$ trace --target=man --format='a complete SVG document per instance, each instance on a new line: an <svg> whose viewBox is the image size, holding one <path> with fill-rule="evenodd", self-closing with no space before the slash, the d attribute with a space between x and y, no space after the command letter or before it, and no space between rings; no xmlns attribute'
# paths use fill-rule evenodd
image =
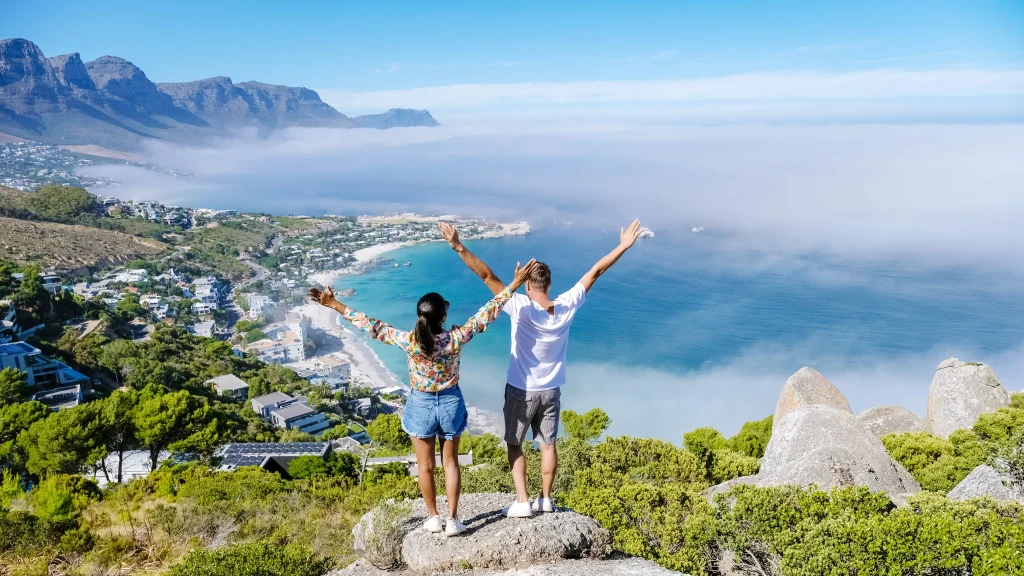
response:
<svg viewBox="0 0 1024 576"><path fill-rule="evenodd" d="M511 317L511 352L505 392L504 414L509 461L517 494L517 501L503 511L509 517L530 517L535 511L550 512L555 508L550 494L557 468L556 438L560 416L560 388L565 382L565 367L569 330L577 310L584 304L587 294L596 280L610 268L635 242L642 232L638 219L626 229L620 231L620 244L594 265L573 288L552 300L549 295L552 273L546 264L537 262L526 282L526 295L514 294L502 309ZM438 226L443 237L460 256L466 265L483 280L493 293L498 294L506 287L492 270L461 243L456 228L442 221ZM532 428L535 440L540 443L542 458L542 494L534 503L529 502L526 485L526 462L522 446L528 428Z"/></svg>

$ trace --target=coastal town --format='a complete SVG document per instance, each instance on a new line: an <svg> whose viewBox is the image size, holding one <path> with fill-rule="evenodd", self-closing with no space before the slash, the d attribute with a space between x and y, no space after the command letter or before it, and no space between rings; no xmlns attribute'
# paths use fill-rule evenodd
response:
<svg viewBox="0 0 1024 576"><path fill-rule="evenodd" d="M335 312L309 303L305 292L312 286L333 285L341 276L363 274L384 266L408 266L412 263L391 260L389 252L419 243L439 241L437 223L443 220L456 224L467 240L530 234L527 222L505 223L476 218L398 214L369 216L279 217L222 210L168 206L158 202L123 201L113 197L96 197L94 210L102 217L123 225L155 227L145 231L170 243L165 253L116 265L77 270L41 269L39 278L46 293L55 300L74 299L83 313L64 322L75 338L84 339L115 317L126 340L142 346L168 327L186 330L191 336L228 345L233 356L291 370L288 386L255 385L240 374L225 372L203 383L219 401L241 403L281 440L249 448L238 442L216 448L221 469L230 470L249 465L272 466L287 463L289 450L340 451L366 456L364 466L413 460L388 453L379 460L369 457L373 441L366 428L380 416L401 416L409 388L385 367L364 336L337 324ZM0 328L0 368L12 367L26 372L32 399L59 411L85 404L123 387L119 374L88 373L27 342L45 325L27 322L14 297L0 301L4 324ZM203 258L195 245L173 247L176 237L204 238L210 234L238 230L260 230L263 235L254 245L216 248L226 260ZM470 433L501 433L500 419L476 408L471 410ZM10 292L16 294L28 280L24 271L12 274ZM131 476L144 475L151 466L140 454Z"/></svg>

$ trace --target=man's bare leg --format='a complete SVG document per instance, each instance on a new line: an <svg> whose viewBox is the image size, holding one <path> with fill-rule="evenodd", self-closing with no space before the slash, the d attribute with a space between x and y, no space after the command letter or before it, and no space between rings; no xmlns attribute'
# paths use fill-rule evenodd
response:
<svg viewBox="0 0 1024 576"><path fill-rule="evenodd" d="M540 444L542 463L542 492L541 496L546 499L550 498L553 484L556 476L558 460L556 444L544 444Z"/></svg>
<svg viewBox="0 0 1024 576"><path fill-rule="evenodd" d="M511 471L516 490L518 502L528 502L527 483L526 475L527 471L526 460L522 445L516 445L508 444L508 458Z"/></svg>

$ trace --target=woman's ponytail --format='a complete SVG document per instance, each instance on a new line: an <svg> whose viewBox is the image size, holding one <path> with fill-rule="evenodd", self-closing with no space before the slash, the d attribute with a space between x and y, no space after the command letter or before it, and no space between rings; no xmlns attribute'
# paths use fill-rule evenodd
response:
<svg viewBox="0 0 1024 576"><path fill-rule="evenodd" d="M431 330L429 322L426 317L422 315L418 317L414 330L414 337L424 355L429 357L433 356L435 349L435 344L433 334Z"/></svg>
<svg viewBox="0 0 1024 576"><path fill-rule="evenodd" d="M413 333L414 338L420 349L425 356L432 357L436 352L434 336L443 332L443 324L447 316L448 302L437 293L428 293L421 298L417 305L417 321Z"/></svg>

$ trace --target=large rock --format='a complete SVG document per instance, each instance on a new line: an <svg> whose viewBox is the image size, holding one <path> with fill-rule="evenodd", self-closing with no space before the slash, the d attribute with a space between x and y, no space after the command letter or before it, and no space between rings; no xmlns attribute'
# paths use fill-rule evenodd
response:
<svg viewBox="0 0 1024 576"><path fill-rule="evenodd" d="M925 431L925 423L923 419L907 409L899 406L881 406L867 409L857 414L857 418L863 427L879 438L888 434L896 434Z"/></svg>
<svg viewBox="0 0 1024 576"><path fill-rule="evenodd" d="M827 406L810 406L791 413L773 433L761 462L760 485L774 485L789 484L803 486L814 484L823 489L851 486L866 486L873 491L886 491L890 496L920 491L920 485L900 464L891 459L878 437L867 431L851 413Z"/></svg>
<svg viewBox="0 0 1024 576"><path fill-rule="evenodd" d="M926 429L937 436L947 438L952 431L971 427L981 414L993 412L1002 407L1009 405L1010 398L992 368L982 363L968 363L955 358L950 358L939 364L930 388L927 406Z"/></svg>
<svg viewBox="0 0 1024 576"><path fill-rule="evenodd" d="M462 571L455 573L461 576L688 576L661 567L651 562L637 558L624 557L602 560L570 560L552 563L547 563L501 571ZM360 560L344 569L333 572L328 576L395 576L410 573L404 572L395 573L377 569L364 560Z"/></svg>
<svg viewBox="0 0 1024 576"><path fill-rule="evenodd" d="M464 494L460 499L459 515L470 531L458 537L447 538L440 534L431 534L421 528L427 514L423 500L413 501L409 515L395 522L382 521L387 515L385 508L376 509L365 515L353 530L355 549L364 553L365 558L379 568L405 567L414 572L447 572L459 570L501 570L569 559L602 558L611 551L609 532L592 519L568 510L539 515L529 519L507 519L500 510L514 500L514 495L496 493ZM439 511L447 510L445 499L439 498L437 506Z"/></svg>
<svg viewBox="0 0 1024 576"><path fill-rule="evenodd" d="M1024 491L1018 486L1012 485L1008 476L987 465L983 465L974 469L970 474L948 493L948 498L952 500L965 500L978 497L990 497L1000 500L1016 501L1024 504Z"/></svg>
<svg viewBox="0 0 1024 576"><path fill-rule="evenodd" d="M808 367L803 367L789 378L785 384L778 400L773 419L773 432L777 429L785 417L793 411L810 406L828 406L851 413L850 405L844 395L829 380L813 369Z"/></svg>

